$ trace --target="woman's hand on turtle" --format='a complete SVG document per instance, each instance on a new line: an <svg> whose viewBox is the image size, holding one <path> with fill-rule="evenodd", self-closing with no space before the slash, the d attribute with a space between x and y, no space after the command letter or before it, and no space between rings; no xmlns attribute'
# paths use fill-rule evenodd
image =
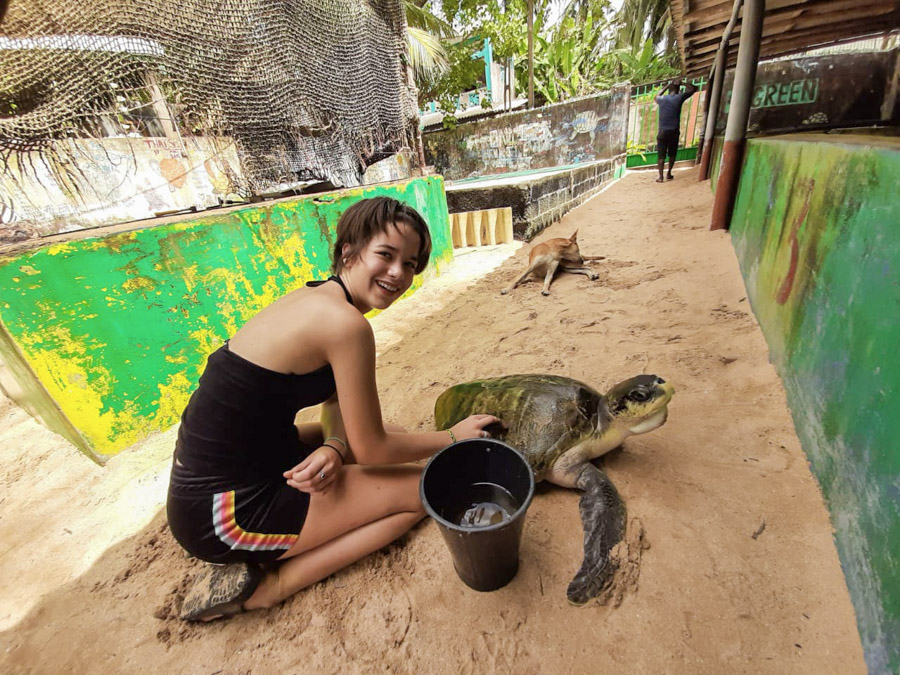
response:
<svg viewBox="0 0 900 675"><path fill-rule="evenodd" d="M504 428L508 427L501 419L493 415L479 414L474 414L464 419L452 427L451 427L454 437L458 440L477 438L490 438L490 433L484 428L491 425L498 424Z"/></svg>
<svg viewBox="0 0 900 675"><path fill-rule="evenodd" d="M333 484L342 466L336 452L329 446L321 446L293 468L283 473L288 485L300 491L311 494L325 494Z"/></svg>

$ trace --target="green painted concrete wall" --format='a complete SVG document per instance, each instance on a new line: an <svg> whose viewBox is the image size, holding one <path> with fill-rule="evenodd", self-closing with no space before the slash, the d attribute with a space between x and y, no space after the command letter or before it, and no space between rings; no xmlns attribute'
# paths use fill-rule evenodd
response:
<svg viewBox="0 0 900 675"><path fill-rule="evenodd" d="M327 276L337 219L348 206L362 198L385 195L411 204L426 218L432 233L435 254L424 276L435 275L453 256L443 179L439 176L273 202L110 235L59 243L13 256L0 257L0 356L28 400L28 408L98 461L176 423L204 367L206 357L260 309L309 280ZM422 284L418 276L410 293Z"/></svg>
<svg viewBox="0 0 900 675"><path fill-rule="evenodd" d="M772 359L784 382L796 428L831 514L837 547L855 609L870 673L900 672L900 228L900 140L809 135L749 140L730 230L753 308L767 339Z"/></svg>

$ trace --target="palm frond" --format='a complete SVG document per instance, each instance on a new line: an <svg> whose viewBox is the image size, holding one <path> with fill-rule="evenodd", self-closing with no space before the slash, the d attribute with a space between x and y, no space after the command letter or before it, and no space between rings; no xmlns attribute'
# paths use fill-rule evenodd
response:
<svg viewBox="0 0 900 675"><path fill-rule="evenodd" d="M420 28L408 26L408 42L410 65L413 71L417 84L432 81L449 71L449 58L439 39L434 35Z"/></svg>
<svg viewBox="0 0 900 675"><path fill-rule="evenodd" d="M413 2L406 0L404 6L406 16L407 24L410 29L415 28L432 34L438 37L451 37L456 34L452 26L423 7L419 6Z"/></svg>

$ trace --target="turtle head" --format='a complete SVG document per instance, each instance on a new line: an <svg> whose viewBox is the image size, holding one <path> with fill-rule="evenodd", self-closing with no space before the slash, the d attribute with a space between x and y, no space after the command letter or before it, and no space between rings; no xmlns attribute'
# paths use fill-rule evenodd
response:
<svg viewBox="0 0 900 675"><path fill-rule="evenodd" d="M665 422L667 417L667 405L674 393L674 387L663 379L655 375L640 375L624 381L612 387L605 396L609 412L615 424L628 430L629 434L642 434L657 428Z"/></svg>

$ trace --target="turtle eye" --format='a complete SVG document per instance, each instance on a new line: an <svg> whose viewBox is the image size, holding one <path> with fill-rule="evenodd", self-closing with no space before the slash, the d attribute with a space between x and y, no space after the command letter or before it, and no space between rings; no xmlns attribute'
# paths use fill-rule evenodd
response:
<svg viewBox="0 0 900 675"><path fill-rule="evenodd" d="M635 401L640 402L645 402L650 399L650 394L644 389L636 389L629 394L629 398Z"/></svg>

